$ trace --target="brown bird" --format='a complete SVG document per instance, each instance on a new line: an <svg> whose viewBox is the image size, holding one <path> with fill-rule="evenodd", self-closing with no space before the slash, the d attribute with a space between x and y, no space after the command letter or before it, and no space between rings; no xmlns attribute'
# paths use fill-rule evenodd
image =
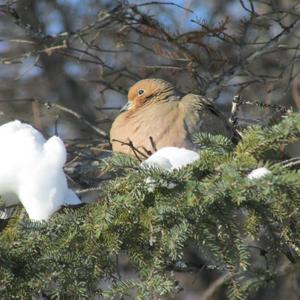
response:
<svg viewBox="0 0 300 300"><path fill-rule="evenodd" d="M114 120L110 133L110 138L114 152L120 152L137 156L141 159L145 159L150 154L163 147L169 146L182 147L193 150L197 150L197 145L193 143L192 138L193 134L200 132L207 132L213 134L220 134L235 140L239 138L238 134L225 117L213 104L210 100L201 96L193 94L188 94L182 97L175 89L171 83L161 79L144 79L134 84L130 89L128 93L128 102L121 110L121 114Z"/></svg>

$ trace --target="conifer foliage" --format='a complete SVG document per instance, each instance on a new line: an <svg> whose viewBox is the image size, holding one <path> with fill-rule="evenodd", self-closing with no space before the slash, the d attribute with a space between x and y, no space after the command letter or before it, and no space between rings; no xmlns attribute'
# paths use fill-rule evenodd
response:
<svg viewBox="0 0 300 300"><path fill-rule="evenodd" d="M92 299L97 296L110 299L118 299L122 296L129 299L156 299L166 295L173 295L180 292L181 285L176 276L180 272L199 271L198 267L188 260L187 250L193 248L203 259L205 267L224 276L224 281L229 299L245 299L260 287L279 276L299 271L300 240L299 221L300 195L300 174L295 165L283 160L283 147L300 139L300 113L289 113L281 122L270 127L253 126L243 132L243 139L236 147L225 137L200 134L194 138L200 147L200 159L188 167L170 172L154 168L142 168L139 161L118 154L103 162L102 170L116 175L102 189L98 202L75 209L67 208L56 214L46 223L32 223L25 217L10 219L0 234L0 299L28 299L37 295L48 299ZM246 176L254 169L264 164L272 172L259 179L250 179ZM130 276L125 276L119 262L126 258L132 271ZM284 268L278 268L279 261L284 262Z"/></svg>

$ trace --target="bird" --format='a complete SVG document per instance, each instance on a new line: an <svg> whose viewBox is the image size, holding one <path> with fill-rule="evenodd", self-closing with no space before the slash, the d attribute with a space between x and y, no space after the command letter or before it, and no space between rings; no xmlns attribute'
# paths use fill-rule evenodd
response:
<svg viewBox="0 0 300 300"><path fill-rule="evenodd" d="M218 110L210 99L196 94L189 94L183 95L177 91L173 84L165 80L157 78L150 78L138 81L128 90L128 101L122 108L119 114L112 124L110 132L110 140L113 152L117 152L127 154L135 157L142 161L148 158L151 154L164 147L174 147L183 148L194 151L198 150L199 146L193 142L193 136L195 133L202 132L210 133L214 135L224 135L236 143L239 139L239 134L222 113Z"/></svg>

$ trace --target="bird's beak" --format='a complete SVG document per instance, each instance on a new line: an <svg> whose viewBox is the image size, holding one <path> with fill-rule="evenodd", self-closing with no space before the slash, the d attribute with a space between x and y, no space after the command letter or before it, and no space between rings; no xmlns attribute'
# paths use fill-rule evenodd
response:
<svg viewBox="0 0 300 300"><path fill-rule="evenodd" d="M131 101L129 101L121 108L120 112L122 112L127 111L131 109L133 105Z"/></svg>

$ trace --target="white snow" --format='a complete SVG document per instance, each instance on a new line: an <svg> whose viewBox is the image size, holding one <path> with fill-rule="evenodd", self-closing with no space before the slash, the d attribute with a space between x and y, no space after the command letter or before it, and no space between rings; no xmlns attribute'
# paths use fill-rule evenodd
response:
<svg viewBox="0 0 300 300"><path fill-rule="evenodd" d="M82 203L73 191L68 188L66 177L63 170L63 166L66 161L66 149L60 137L54 136L46 141L42 134L31 126L17 120L0 126L0 194L7 207L16 204L18 200L22 203L31 219L38 221L47 220L57 210L63 205L69 205Z"/></svg>
<svg viewBox="0 0 300 300"><path fill-rule="evenodd" d="M141 164L142 167L157 167L163 170L170 171L175 169L179 169L193 162L200 158L199 154L193 151L184 148L170 147L165 147L160 149L152 155ZM152 178L148 176L145 181L147 188L149 192L153 192L156 187L160 186L165 187L169 189L173 189L177 184L170 182L168 183L163 180L156 181Z"/></svg>
<svg viewBox="0 0 300 300"><path fill-rule="evenodd" d="M148 166L155 166L165 170L170 170L179 169L199 159L200 155L196 152L184 148L170 147L165 147L160 149L143 162L142 165L143 167Z"/></svg>
<svg viewBox="0 0 300 300"><path fill-rule="evenodd" d="M248 178L252 180L257 179L259 179L269 174L271 174L271 171L264 167L260 167L260 168L255 169L250 172L247 176Z"/></svg>
<svg viewBox="0 0 300 300"><path fill-rule="evenodd" d="M199 154L193 151L184 148L170 147L166 147L160 149L152 155L141 164L142 167L157 167L163 170L171 171L175 169L179 169L187 165L192 163L200 158ZM264 167L259 168L255 169L246 176L251 180L259 179L271 173L271 171ZM169 183L163 182L165 181L156 182L151 178L147 178L146 183L148 187L148 190L152 191L158 186L163 186L169 188L174 188L175 184Z"/></svg>

